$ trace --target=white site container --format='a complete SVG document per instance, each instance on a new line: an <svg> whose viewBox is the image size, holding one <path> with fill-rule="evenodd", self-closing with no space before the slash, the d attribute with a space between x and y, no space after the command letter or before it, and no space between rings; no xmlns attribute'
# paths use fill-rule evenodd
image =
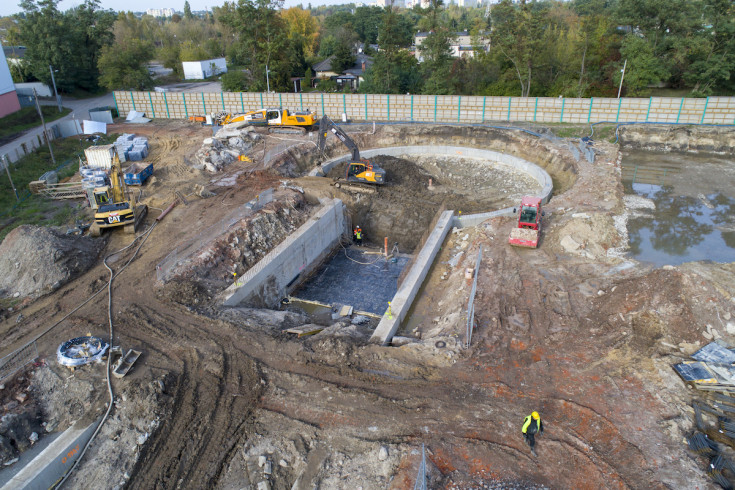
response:
<svg viewBox="0 0 735 490"><path fill-rule="evenodd" d="M109 169L111 168L114 151L114 145L110 144L108 145L103 145L90 147L85 150L85 154L87 161L87 166L91 168L100 169Z"/></svg>
<svg viewBox="0 0 735 490"><path fill-rule="evenodd" d="M204 79L214 75L227 72L226 59L224 58L218 58L206 60L181 62L185 79Z"/></svg>

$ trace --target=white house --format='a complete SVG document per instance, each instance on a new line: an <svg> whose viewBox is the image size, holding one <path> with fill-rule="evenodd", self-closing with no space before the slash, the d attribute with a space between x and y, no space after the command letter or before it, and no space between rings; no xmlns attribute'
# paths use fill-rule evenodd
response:
<svg viewBox="0 0 735 490"><path fill-rule="evenodd" d="M20 110L20 104L4 52L0 51L0 118Z"/></svg>
<svg viewBox="0 0 735 490"><path fill-rule="evenodd" d="M474 57L474 49L469 31L455 32L455 37L450 47L452 52L452 56L456 58L465 57ZM423 62L423 56L421 52L421 46L423 42L430 33L428 32L419 32L414 36L415 56L419 62ZM487 52L490 47L490 40L487 33L481 33L478 38L480 48Z"/></svg>
<svg viewBox="0 0 735 490"><path fill-rule="evenodd" d="M183 70L185 79L205 79L218 74L227 72L226 62L226 58L213 59L196 61L182 62Z"/></svg>

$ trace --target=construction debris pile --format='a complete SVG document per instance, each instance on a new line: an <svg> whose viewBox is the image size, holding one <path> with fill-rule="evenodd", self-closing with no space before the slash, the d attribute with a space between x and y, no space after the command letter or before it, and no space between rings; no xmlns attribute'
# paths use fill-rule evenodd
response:
<svg viewBox="0 0 735 490"><path fill-rule="evenodd" d="M10 232L0 245L0 296L15 297L39 296L48 292L54 291L73 278L94 265L104 241L70 234L55 228L27 225L23 225Z"/></svg>
<svg viewBox="0 0 735 490"><path fill-rule="evenodd" d="M196 159L203 168L210 172L214 173L222 170L228 164L236 160L247 153L262 136L256 132L252 125L237 129L227 128L221 128L214 137L204 139L202 147L196 152Z"/></svg>
<svg viewBox="0 0 735 490"><path fill-rule="evenodd" d="M692 355L693 361L686 361L673 366L676 371L685 382L689 383L699 390L699 397L691 403L694 411L696 431L686 439L689 449L702 456L707 467L707 474L718 484L724 488L732 488L735 483L735 462L733 462L731 449L735 448L735 351L717 342L712 342Z"/></svg>

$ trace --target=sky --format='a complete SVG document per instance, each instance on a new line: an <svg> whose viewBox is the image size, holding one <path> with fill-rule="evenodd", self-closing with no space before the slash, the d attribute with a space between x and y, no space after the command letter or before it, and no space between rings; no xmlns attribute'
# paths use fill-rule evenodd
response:
<svg viewBox="0 0 735 490"><path fill-rule="evenodd" d="M150 8L172 8L179 12L183 11L184 4L184 0L100 0L101 8L108 9L130 11L138 11L142 12ZM307 6L310 2L313 6L333 4L341 4L352 3L353 0L310 0L312 2L299 0L285 0L284 7L289 8L300 4ZM20 0L2 0L0 3L0 16L5 16L20 12L22 10L18 5ZM193 11L209 9L214 6L221 6L225 0L188 0ZM62 0L59 4L59 9L63 11L83 3L81 0ZM363 0L361 0L367 4L371 2Z"/></svg>

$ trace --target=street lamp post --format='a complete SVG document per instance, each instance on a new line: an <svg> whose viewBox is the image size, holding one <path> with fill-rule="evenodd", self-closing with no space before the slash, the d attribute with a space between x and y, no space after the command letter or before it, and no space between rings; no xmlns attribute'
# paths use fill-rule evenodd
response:
<svg viewBox="0 0 735 490"><path fill-rule="evenodd" d="M617 98L620 98L622 87L623 82L625 74L625 70L627 65L627 59L625 59L624 66L622 70L620 71L622 72L620 84L618 93Z"/></svg>
<svg viewBox="0 0 735 490"><path fill-rule="evenodd" d="M50 70L52 79L52 83L54 88L54 91L57 102L59 112L62 112L62 107L61 98L59 97L57 89L55 83L54 70L50 64L49 66Z"/></svg>
<svg viewBox="0 0 735 490"><path fill-rule="evenodd" d="M269 78L269 70L267 64L266 67L266 71L267 85L267 89L268 93L270 93Z"/></svg>

